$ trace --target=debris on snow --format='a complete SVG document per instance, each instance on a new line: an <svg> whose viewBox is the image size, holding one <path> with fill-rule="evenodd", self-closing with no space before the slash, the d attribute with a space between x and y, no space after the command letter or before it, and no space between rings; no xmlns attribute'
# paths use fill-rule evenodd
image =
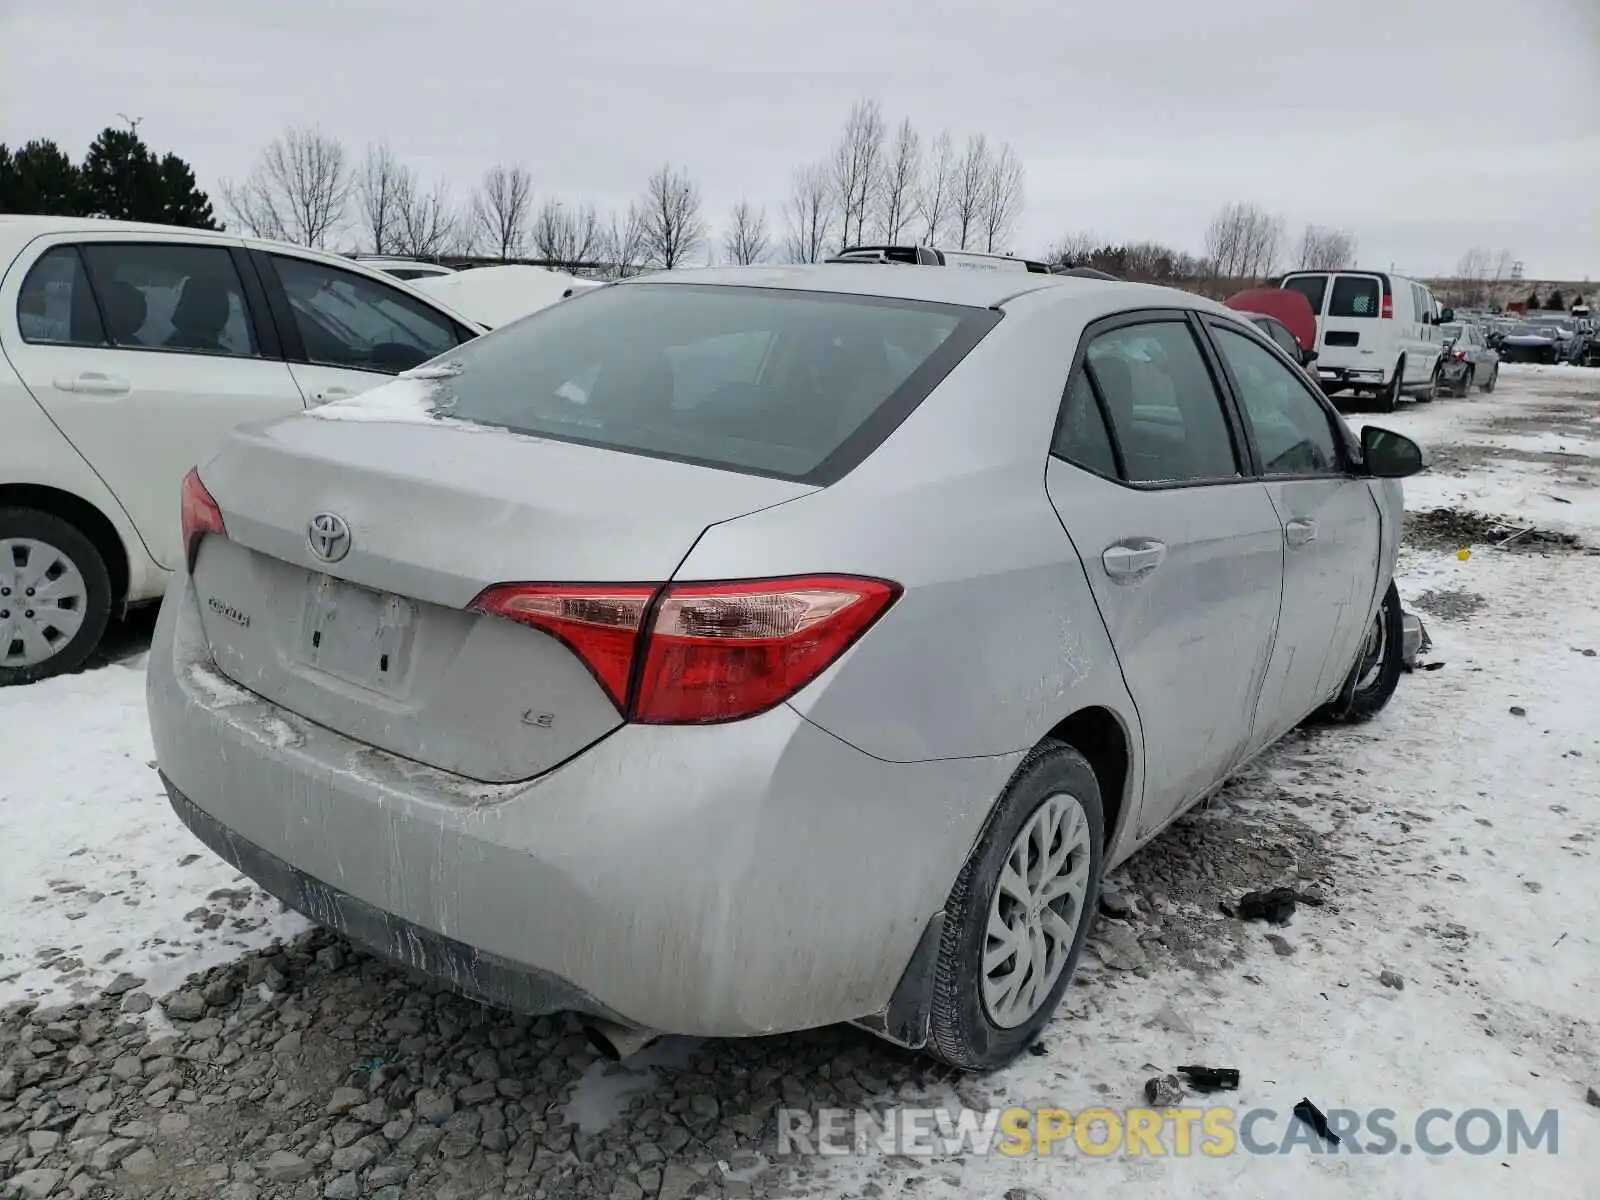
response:
<svg viewBox="0 0 1600 1200"><path fill-rule="evenodd" d="M1147 1079L1143 1090L1147 1103L1154 1107L1170 1107L1179 1104L1185 1096L1185 1091L1181 1080L1174 1074L1165 1074Z"/></svg>
<svg viewBox="0 0 1600 1200"><path fill-rule="evenodd" d="M1294 1115L1311 1127L1317 1134L1333 1145L1338 1146L1342 1140L1329 1128L1326 1116L1307 1098L1302 1098L1293 1108Z"/></svg>
<svg viewBox="0 0 1600 1200"><path fill-rule="evenodd" d="M1177 1071L1195 1091L1206 1093L1221 1090L1237 1090L1240 1085L1240 1070L1233 1068L1217 1068L1198 1065L1178 1066Z"/></svg>
<svg viewBox="0 0 1600 1200"><path fill-rule="evenodd" d="M1284 887L1278 887L1248 893L1239 900L1231 914L1242 920L1263 920L1276 925L1286 925L1294 913L1297 905L1302 903L1312 906L1321 906L1324 902L1321 894Z"/></svg>
<svg viewBox="0 0 1600 1200"><path fill-rule="evenodd" d="M1379 973L1379 981L1381 985L1399 991L1404 990L1404 980L1402 976L1392 970L1384 969Z"/></svg>

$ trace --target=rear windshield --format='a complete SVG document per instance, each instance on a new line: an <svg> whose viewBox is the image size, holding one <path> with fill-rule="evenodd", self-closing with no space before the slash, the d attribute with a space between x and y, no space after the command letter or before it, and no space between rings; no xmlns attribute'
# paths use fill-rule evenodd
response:
<svg viewBox="0 0 1600 1200"><path fill-rule="evenodd" d="M647 283L606 287L565 301L449 352L452 369L435 394L438 414L533 435L810 483L827 484L855 467L897 426L1000 318L994 310L891 299L766 289Z"/></svg>
<svg viewBox="0 0 1600 1200"><path fill-rule="evenodd" d="M1283 285L1286 289L1296 291L1305 296L1310 303L1314 314L1320 316L1327 285L1327 275L1301 275L1288 278Z"/></svg>
<svg viewBox="0 0 1600 1200"><path fill-rule="evenodd" d="M1334 280L1328 315L1332 317L1378 317L1380 304L1380 282L1373 277L1341 275Z"/></svg>
<svg viewBox="0 0 1600 1200"><path fill-rule="evenodd" d="M1531 324L1521 324L1513 327L1508 336L1523 337L1541 337L1554 339L1555 334L1554 328Z"/></svg>

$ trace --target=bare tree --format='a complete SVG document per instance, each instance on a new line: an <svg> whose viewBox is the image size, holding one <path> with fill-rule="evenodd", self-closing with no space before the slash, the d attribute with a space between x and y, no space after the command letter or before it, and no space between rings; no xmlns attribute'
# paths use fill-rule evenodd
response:
<svg viewBox="0 0 1600 1200"><path fill-rule="evenodd" d="M458 224L447 185L441 180L426 192L419 186L413 173L407 170L399 194L400 202L394 230L393 245L396 253L409 257L427 259L436 258L454 249L458 235Z"/></svg>
<svg viewBox="0 0 1600 1200"><path fill-rule="evenodd" d="M948 130L941 133L934 143L926 172L919 184L917 200L917 209L923 231L923 243L931 245L937 242L951 217L957 169L953 144Z"/></svg>
<svg viewBox="0 0 1600 1200"><path fill-rule="evenodd" d="M279 239L319 248L343 225L353 185L352 174L342 144L314 127L292 127L270 142L247 178L240 185L224 180L220 189L224 204L233 220L255 236Z"/></svg>
<svg viewBox="0 0 1600 1200"><path fill-rule="evenodd" d="M1236 202L1225 206L1213 218L1206 231L1206 253L1212 276L1219 281L1255 280L1268 276L1273 272L1281 252L1283 233L1283 220L1251 204Z"/></svg>
<svg viewBox="0 0 1600 1200"><path fill-rule="evenodd" d="M952 231L957 241L957 249L965 250L980 238L987 187L991 172L991 156L986 135L978 134L969 138L955 169L951 202Z"/></svg>
<svg viewBox="0 0 1600 1200"><path fill-rule="evenodd" d="M832 182L841 215L841 247L865 241L865 229L877 187L885 135L881 105L875 100L858 100L852 108L843 133L831 156Z"/></svg>
<svg viewBox="0 0 1600 1200"><path fill-rule="evenodd" d="M354 189L358 219L365 240L375 254L394 253L400 210L407 195L414 189L409 168L400 163L386 142L367 146Z"/></svg>
<svg viewBox="0 0 1600 1200"><path fill-rule="evenodd" d="M698 189L685 172L675 170L670 164L665 164L649 178L643 208L645 249L649 262L670 270L682 264L705 239L706 227L701 215L701 201Z"/></svg>
<svg viewBox="0 0 1600 1200"><path fill-rule="evenodd" d="M610 262L617 278L628 278L641 272L646 256L645 218L642 209L635 203L629 207L624 215L612 214L609 227L604 233L600 254Z"/></svg>
<svg viewBox="0 0 1600 1200"><path fill-rule="evenodd" d="M533 202L533 187L530 173L520 165L505 166L497 164L486 171L471 203L471 222L476 242L490 254L503 260L522 257L527 242L527 226Z"/></svg>
<svg viewBox="0 0 1600 1200"><path fill-rule="evenodd" d="M730 261L737 265L751 265L762 261L768 252L770 239L768 234L765 207L758 209L742 198L733 208L728 229L724 239L724 245Z"/></svg>
<svg viewBox="0 0 1600 1200"><path fill-rule="evenodd" d="M877 192L877 227L886 243L897 244L912 222L917 199L917 189L922 173L922 146L920 136L907 118L898 128L883 167Z"/></svg>
<svg viewBox="0 0 1600 1200"><path fill-rule="evenodd" d="M1003 144L998 154L991 157L982 189L980 216L985 250L991 252L1003 251L1012 234L1023 205L1025 172L1021 160L1009 144Z"/></svg>
<svg viewBox="0 0 1600 1200"><path fill-rule="evenodd" d="M825 165L819 164L797 169L792 177L790 194L785 206L786 229L785 250L790 262L815 263L823 257L834 222L836 211L829 172Z"/></svg>
<svg viewBox="0 0 1600 1200"><path fill-rule="evenodd" d="M593 263L601 252L604 240L597 213L592 205L569 205L552 197L542 203L532 221L531 240L535 256L569 272Z"/></svg>
<svg viewBox="0 0 1600 1200"><path fill-rule="evenodd" d="M1296 268L1311 270L1340 270L1352 266L1355 260L1357 241L1352 231L1306 224L1294 256Z"/></svg>
<svg viewBox="0 0 1600 1200"><path fill-rule="evenodd" d="M1045 261L1053 265L1072 267L1089 265L1100 243L1096 235L1088 231L1076 231L1065 234L1046 248Z"/></svg>

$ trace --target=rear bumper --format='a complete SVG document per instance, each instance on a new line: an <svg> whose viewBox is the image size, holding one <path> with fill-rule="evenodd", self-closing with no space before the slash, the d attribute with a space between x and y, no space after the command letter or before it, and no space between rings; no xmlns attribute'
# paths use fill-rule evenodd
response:
<svg viewBox="0 0 1600 1200"><path fill-rule="evenodd" d="M1375 388L1385 385L1385 376L1382 368L1350 368L1326 365L1319 360L1314 363L1312 370L1325 391L1336 391L1354 388Z"/></svg>
<svg viewBox="0 0 1600 1200"><path fill-rule="evenodd" d="M180 574L168 592L149 659L148 703L158 762L180 818L213 850L311 919L480 999L530 1012L570 1009L667 1033L737 1036L813 1027L884 1012L928 924L940 910L985 816L1020 755L893 765L863 754L783 706L745 722L693 728L625 726L552 772L526 784L480 785L379 751L304 720L229 682L210 665L189 580Z"/></svg>

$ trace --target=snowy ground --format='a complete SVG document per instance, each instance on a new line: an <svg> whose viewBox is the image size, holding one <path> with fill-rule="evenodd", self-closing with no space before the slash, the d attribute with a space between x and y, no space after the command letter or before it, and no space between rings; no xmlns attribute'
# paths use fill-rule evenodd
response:
<svg viewBox="0 0 1600 1200"><path fill-rule="evenodd" d="M30 996L55 1005L87 998L125 971L156 995L209 966L223 1006L140 1055L187 1080L100 1084L141 1167L76 1168L79 1194L267 1199L366 1193L400 1197L726 1195L1006 1197L1157 1193L1186 1197L1593 1196L1600 1171L1600 1109L1584 1102L1600 1078L1600 903L1595 854L1600 812L1600 557L1517 533L1534 525L1600 545L1600 371L1504 367L1498 391L1364 419L1409 432L1434 450L1435 470L1407 483L1408 509L1464 508L1485 516L1465 559L1438 533L1402 552L1400 590L1427 619L1436 669L1406 676L1390 709L1367 727L1300 732L1134 859L1115 880L1132 905L1124 920L1102 920L1092 953L1037 1052L989 1078L958 1078L847 1029L743 1043L666 1042L626 1071L601 1067L568 1022L491 1016L314 938L270 959L251 952L305 928L201 851L169 813L150 762L138 649L80 676L0 693L0 1006ZM1147 1077L1193 1062L1240 1068L1242 1088L1217 1099L1235 1109L1272 1108L1256 1137L1275 1143L1291 1131L1286 1113L1304 1095L1323 1109L1389 1110L1401 1144L1425 1109L1559 1112L1559 1152L1332 1154L1131 1155L775 1158L773 1106L968 1107L1135 1107ZM13 1054L29 1130L67 1129L42 1090L51 1070L40 1038L13 1053L0 1026L0 1170L56 1170L63 1196L75 1170L60 1150L19 1140L3 1074ZM1218 903L1279 882L1322 891L1327 900L1277 929L1224 918ZM447 1093L488 1077L492 1102L454 1114L429 1144L418 1085ZM359 1122L326 1116L331 1086L357 1078L386 1101ZM105 1064L151 1035L90 1016ZM90 1093L96 1052L86 1031L76 1076ZM379 1092L384 1069L416 1081ZM1434 1138L1455 1139L1449 1119L1431 1127Z"/></svg>

